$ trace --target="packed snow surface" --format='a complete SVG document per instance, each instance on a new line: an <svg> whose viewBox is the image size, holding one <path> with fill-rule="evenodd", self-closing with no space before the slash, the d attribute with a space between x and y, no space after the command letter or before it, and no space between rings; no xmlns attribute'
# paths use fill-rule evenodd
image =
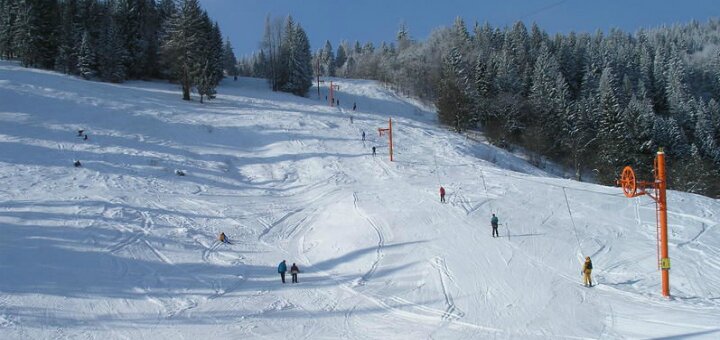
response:
<svg viewBox="0 0 720 340"><path fill-rule="evenodd" d="M336 79L341 107L332 107L312 89L308 99L269 91L264 81L250 78L223 82L217 99L206 103L181 101L178 86L162 82L97 83L1 61L0 70L0 339L82 338L87 339L233 339L256 338L289 339L464 339L471 338L550 339L688 337L714 339L720 338L720 201L675 191L668 192L672 299L661 297L657 253L655 203L647 196L628 200L618 189L553 177L510 154L438 127L432 110L369 81ZM282 284L276 266L283 259L300 266L299 284ZM387 127L388 117L393 117L395 162L389 162L386 136L378 136L378 128ZM581 260L591 255L595 288L581 285ZM501 238L491 238L490 214L499 215ZM447 188L447 204L439 203L439 186ZM217 242L219 232L225 232L232 244Z"/></svg>

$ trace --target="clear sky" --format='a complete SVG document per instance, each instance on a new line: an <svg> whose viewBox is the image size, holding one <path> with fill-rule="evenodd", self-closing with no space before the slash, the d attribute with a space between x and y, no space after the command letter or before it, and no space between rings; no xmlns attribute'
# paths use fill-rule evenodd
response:
<svg viewBox="0 0 720 340"><path fill-rule="evenodd" d="M474 21L487 22L494 26L508 26L518 20L524 21L528 27L533 21L549 33L574 31L579 32L594 32L597 28L605 31L614 26L634 33L639 27L651 27L687 22L693 19L701 21L720 16L720 0L443 0L439 1L413 0L400 1L394 0L199 0L212 19L219 22L223 34L229 36L237 56L248 55L257 50L262 36L265 16L270 13L273 17L284 17L289 14L303 26L309 36L313 51L323 46L326 39L330 40L335 50L341 40L379 43L393 40L401 22L405 22L413 39L424 40L434 28L451 25L456 16L462 16L470 27Z"/></svg>

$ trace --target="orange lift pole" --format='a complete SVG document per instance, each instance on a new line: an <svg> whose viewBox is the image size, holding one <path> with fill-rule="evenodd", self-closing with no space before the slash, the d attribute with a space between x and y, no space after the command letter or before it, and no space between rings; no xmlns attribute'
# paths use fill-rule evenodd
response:
<svg viewBox="0 0 720 340"><path fill-rule="evenodd" d="M379 134L381 136L382 136L384 132L388 132L389 140L389 150L390 162L394 161L393 158L393 149L392 128L392 120L393 119L389 118L388 128L378 128Z"/></svg>
<svg viewBox="0 0 720 340"><path fill-rule="evenodd" d="M668 249L667 214L666 187L667 189L665 165L665 155L662 147L657 153L655 160L654 169L655 180L653 182L643 181L637 181L634 172L630 166L626 166L622 171L621 178L617 183L623 190L626 197L631 198L640 196L646 194L656 201L656 211L658 219L658 228L659 267L662 273L662 295L666 297L670 296L669 274L670 264ZM648 188L653 189L654 193L646 192Z"/></svg>

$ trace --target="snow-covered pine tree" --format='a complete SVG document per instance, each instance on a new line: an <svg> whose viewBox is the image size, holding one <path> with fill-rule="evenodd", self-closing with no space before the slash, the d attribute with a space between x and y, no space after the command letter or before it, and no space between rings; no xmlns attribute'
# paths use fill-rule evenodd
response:
<svg viewBox="0 0 720 340"><path fill-rule="evenodd" d="M308 91L312 86L312 78L313 74L311 62L312 56L311 54L309 41L305 32L300 24L296 24L294 35L293 44L289 69L289 84L292 84L289 92L299 96L306 96Z"/></svg>
<svg viewBox="0 0 720 340"><path fill-rule="evenodd" d="M565 107L558 107L564 103L568 86L561 83L558 84L558 77L562 77L559 64L549 49L547 45L543 43L539 50L532 77L532 84L529 96L530 102L532 106L536 124L540 125L543 132L551 135L560 129L563 120L562 113L564 113ZM558 85L563 87L558 89Z"/></svg>
<svg viewBox="0 0 720 340"><path fill-rule="evenodd" d="M203 51L201 36L203 27L202 16L202 12L199 5L198 0L183 0L179 9L168 22L167 29L168 36L163 46L163 53L172 71L173 78L179 82L182 88L182 100L190 100L190 92L196 81L197 75L200 72L198 64Z"/></svg>
<svg viewBox="0 0 720 340"><path fill-rule="evenodd" d="M90 79L94 77L96 73L96 56L94 52L91 48L89 33L86 30L83 34L79 51L77 68L79 73L82 77L86 79Z"/></svg>
<svg viewBox="0 0 720 340"><path fill-rule="evenodd" d="M335 61L336 68L338 69L342 68L347 60L346 43L340 43L338 46Z"/></svg>
<svg viewBox="0 0 720 340"><path fill-rule="evenodd" d="M119 30L112 16L106 16L103 31L100 37L101 41L98 45L99 49L97 56L99 76L104 81L119 83L125 80L127 75L125 65L127 58L127 52L124 47L122 40L119 35Z"/></svg>
<svg viewBox="0 0 720 340"><path fill-rule="evenodd" d="M280 45L276 77L277 76L278 89L285 92L290 92L293 87L292 85L288 85L289 80L291 57L291 51L294 47L295 34L295 24L294 19L290 16L288 16L285 21L284 27L282 33L282 37L280 41Z"/></svg>
<svg viewBox="0 0 720 340"><path fill-rule="evenodd" d="M599 159L600 177L605 181L611 181L615 176L616 172L616 168L627 163L626 156L622 151L626 146L627 141L626 137L629 132L622 119L622 111L617 99L617 89L615 77L613 70L609 67L605 67L600 78L598 90L598 135L600 138L601 147L599 151Z"/></svg>
<svg viewBox="0 0 720 340"><path fill-rule="evenodd" d="M398 49L401 52L408 48L411 44L412 43L409 32L406 25L404 21L400 23L400 27L396 35L396 38Z"/></svg>
<svg viewBox="0 0 720 340"><path fill-rule="evenodd" d="M322 72L323 75L328 76L334 77L336 70L335 57L332 46L328 39L325 44L319 55Z"/></svg>
<svg viewBox="0 0 720 340"><path fill-rule="evenodd" d="M442 77L438 90L438 97L436 101L436 106L438 110L438 117L441 123L451 126L455 131L460 132L470 127L472 120L471 112L472 108L472 101L468 94L469 80L467 71L464 64L458 47L453 47L443 60Z"/></svg>

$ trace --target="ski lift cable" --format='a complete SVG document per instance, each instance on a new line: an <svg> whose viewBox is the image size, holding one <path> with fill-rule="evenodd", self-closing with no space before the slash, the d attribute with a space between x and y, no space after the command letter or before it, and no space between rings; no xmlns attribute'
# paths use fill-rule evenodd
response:
<svg viewBox="0 0 720 340"><path fill-rule="evenodd" d="M486 184L486 182L484 174L482 167L480 167L479 170L480 176L483 184L485 195L488 200L488 204L490 208L490 211L493 212L492 201L490 198Z"/></svg>
<svg viewBox="0 0 720 340"><path fill-rule="evenodd" d="M570 208L569 202L565 188L563 186L563 191L566 203L567 208L571 221L578 248L582 255L582 249L580 241L578 235L576 226L574 222L574 220L571 209Z"/></svg>
<svg viewBox="0 0 720 340"><path fill-rule="evenodd" d="M435 171L436 177L438 184L438 186L441 186L441 183L439 173L439 169L435 152L435 150L433 150L433 154L435 167Z"/></svg>

